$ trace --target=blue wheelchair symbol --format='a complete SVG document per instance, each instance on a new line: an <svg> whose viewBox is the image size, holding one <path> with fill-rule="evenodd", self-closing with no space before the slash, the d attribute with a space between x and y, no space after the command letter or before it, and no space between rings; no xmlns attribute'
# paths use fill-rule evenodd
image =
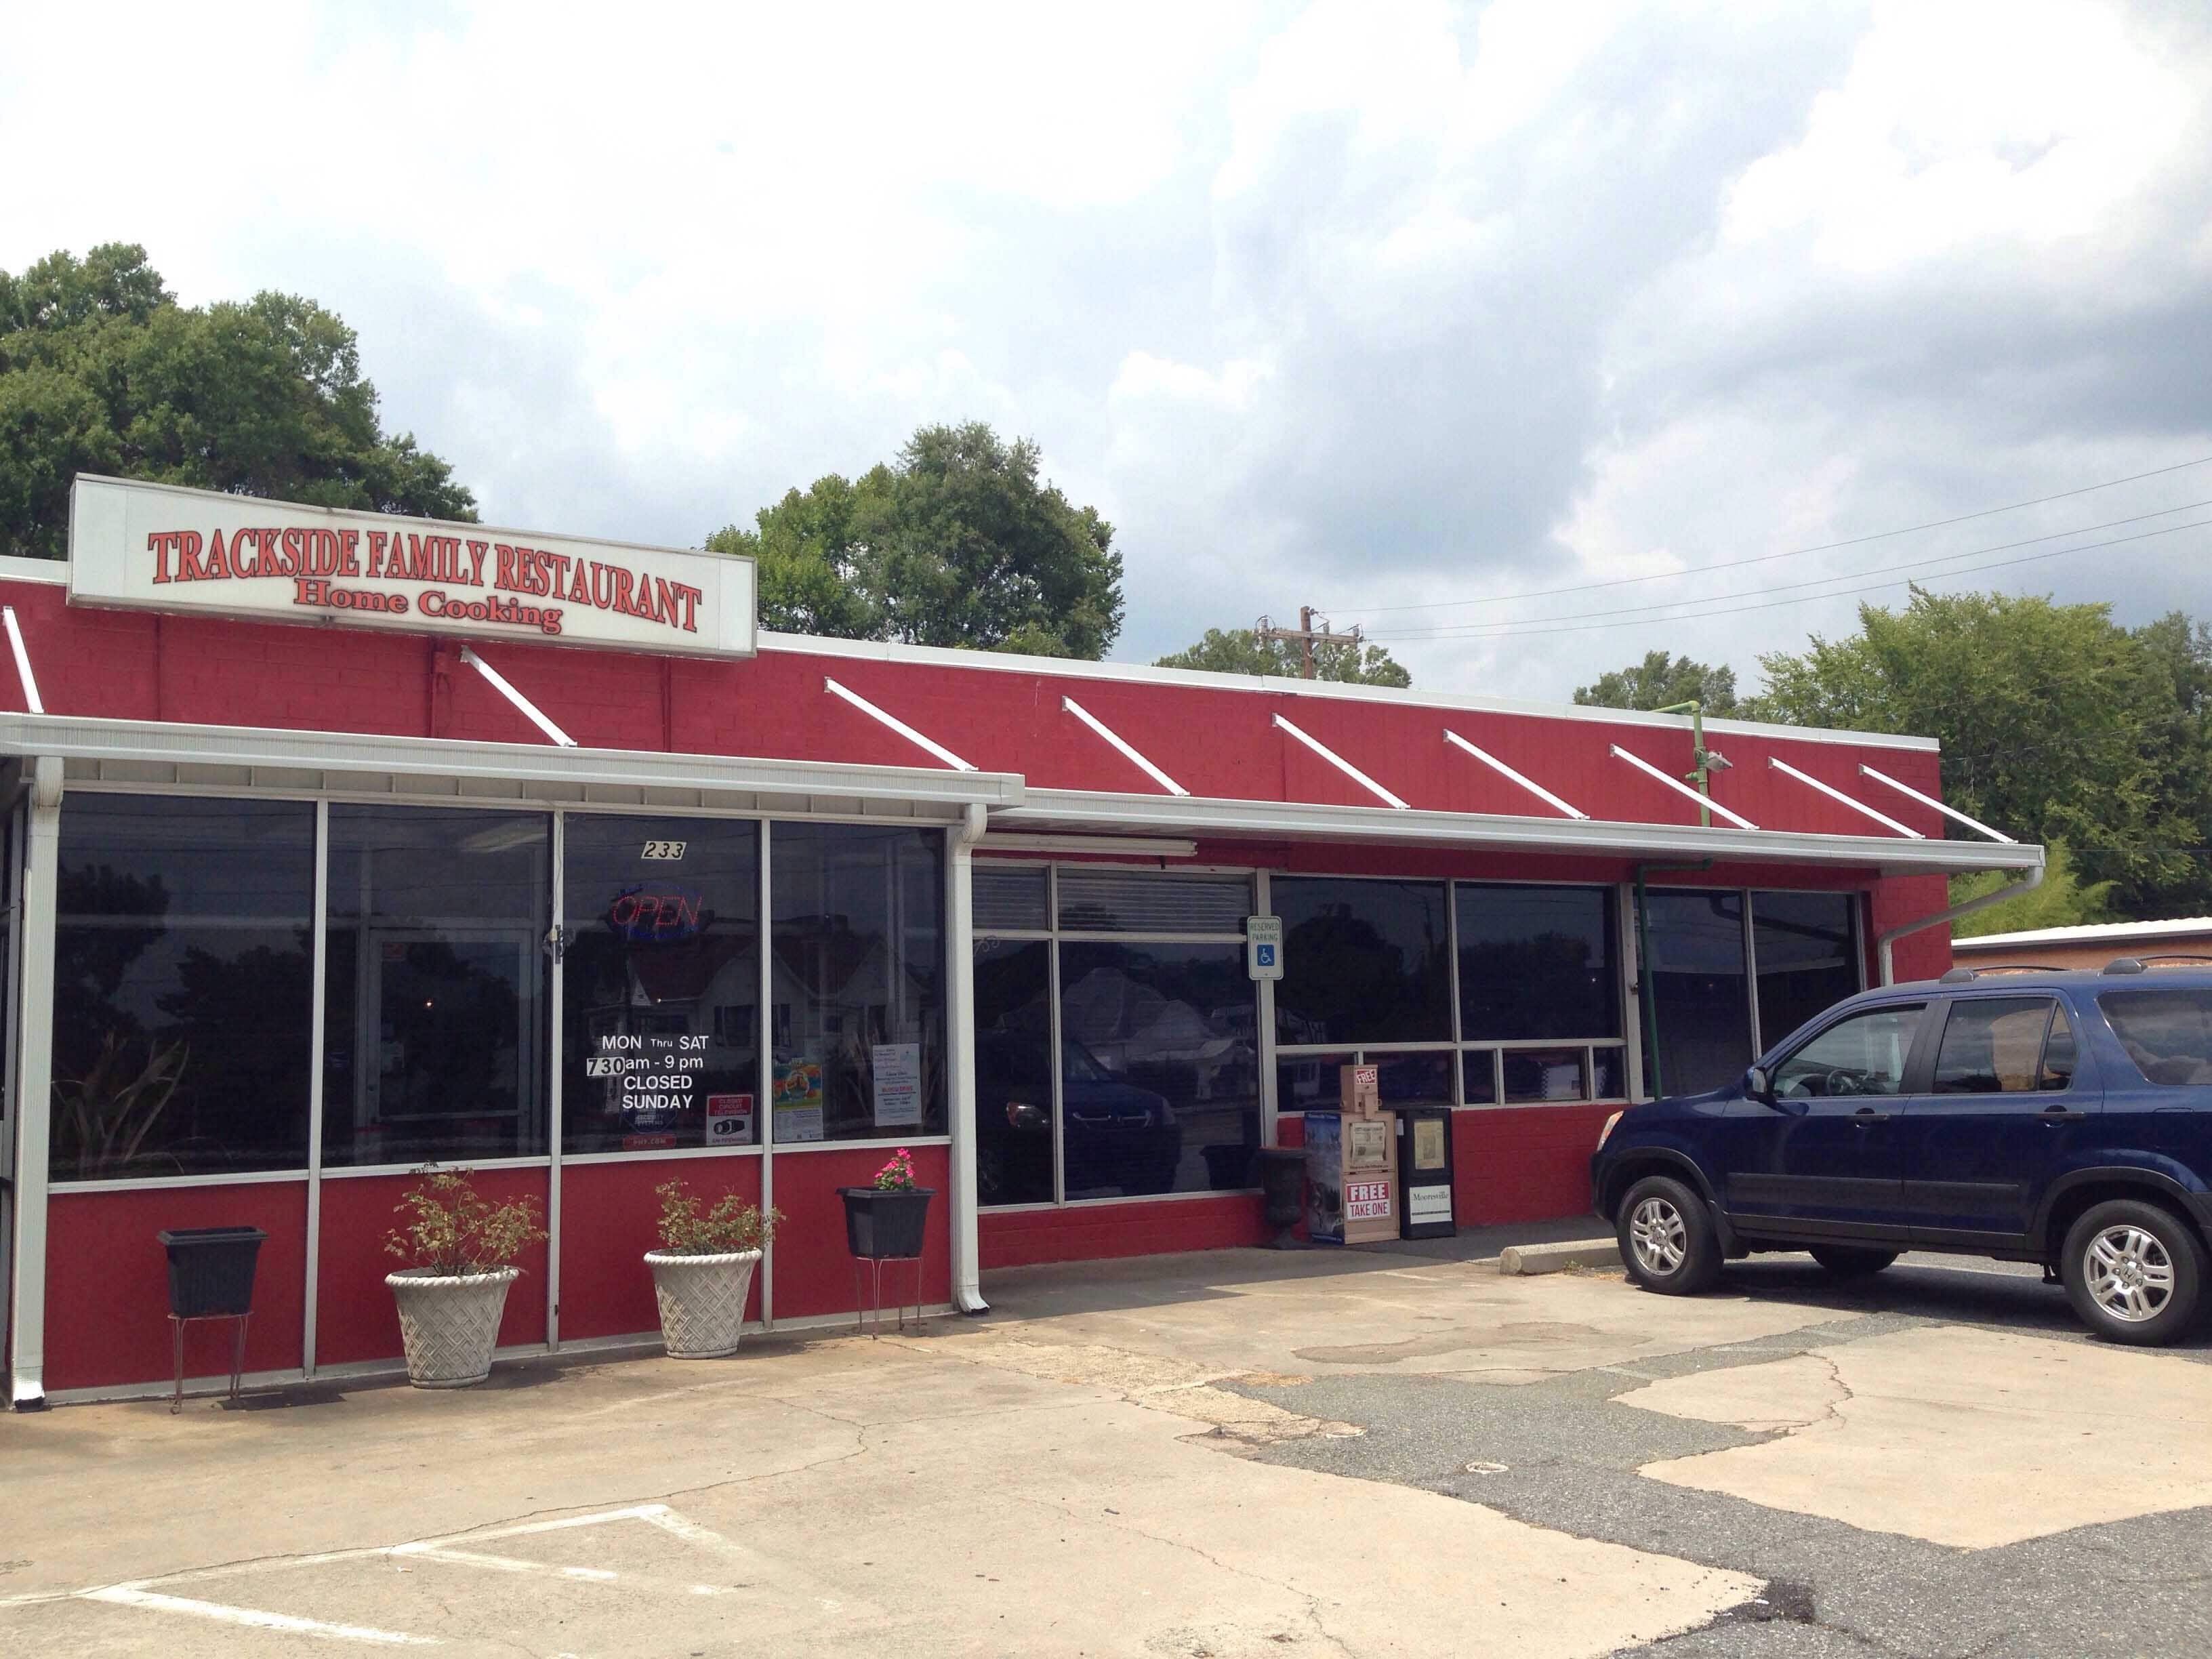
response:
<svg viewBox="0 0 2212 1659"><path fill-rule="evenodd" d="M1256 946L1256 960L1259 966L1265 967L1271 967L1274 965L1276 947L1272 944L1261 944Z"/></svg>

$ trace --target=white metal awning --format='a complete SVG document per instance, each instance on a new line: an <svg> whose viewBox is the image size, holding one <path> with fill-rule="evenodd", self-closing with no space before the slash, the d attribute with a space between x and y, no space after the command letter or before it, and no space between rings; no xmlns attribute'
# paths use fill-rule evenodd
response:
<svg viewBox="0 0 2212 1659"><path fill-rule="evenodd" d="M1309 841L1357 841L1636 859L1708 858L1734 863L1859 867L1889 874L1958 873L1983 870L2024 871L2042 866L2045 854L2039 846L1711 827L1192 797L1176 799L1031 787L1021 805L992 811L994 828L1098 835L1188 836L1207 838Z"/></svg>

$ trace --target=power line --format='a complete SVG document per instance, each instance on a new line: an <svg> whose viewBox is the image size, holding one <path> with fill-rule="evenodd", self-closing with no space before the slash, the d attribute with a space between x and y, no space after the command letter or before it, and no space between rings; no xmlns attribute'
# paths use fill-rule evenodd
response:
<svg viewBox="0 0 2212 1659"><path fill-rule="evenodd" d="M1910 574L1828 593L1804 594L1664 617L1633 617L1620 620L1583 623L1570 626L1518 626L1511 623L1469 625L1492 630L1485 633L1450 630L1408 635L1369 635L1370 640L1417 638L1516 638L1548 634L1697 620L1804 603L1914 584L1916 577ZM1981 570L2003 568L2083 551L2116 546L2179 531L2212 526L2210 519L2070 548L2055 549L1929 575L1929 581L1946 580Z"/></svg>
<svg viewBox="0 0 2212 1659"><path fill-rule="evenodd" d="M1601 617L1640 615L1727 599L1747 598L1831 584L1884 571L1911 571L2132 524L2177 512L2212 507L2212 500L2203 500L2136 515L1948 555L1917 556L1892 562L1790 583L1781 583L1732 595L1715 595L1705 600L1667 601L1583 612L1442 625L1436 629L1382 633L1370 636L1376 639L1414 639L1486 636L1477 630L1510 630L1528 623L1547 623ZM2114 544L2104 543L2051 550L2039 556L2050 556ZM2157 535L2193 526L2170 526L2146 534ZM1668 621L1678 618L1654 617L1653 621Z"/></svg>
<svg viewBox="0 0 2212 1659"><path fill-rule="evenodd" d="M1942 520L1823 544L1666 571L1545 589L1464 599L1366 607L1363 615L1379 615L1413 611L1435 611L1555 596L1698 574L1832 550L1946 526L2063 500L2204 465L2212 460L2207 456L2141 473Z"/></svg>

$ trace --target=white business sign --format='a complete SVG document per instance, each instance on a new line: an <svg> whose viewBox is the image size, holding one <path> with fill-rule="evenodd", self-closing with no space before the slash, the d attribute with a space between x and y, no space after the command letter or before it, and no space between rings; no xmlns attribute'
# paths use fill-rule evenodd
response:
<svg viewBox="0 0 2212 1659"><path fill-rule="evenodd" d="M70 603L376 629L708 657L750 657L757 647L756 571L750 558L617 543L592 542L378 513L337 511L225 494L79 475L71 491Z"/></svg>

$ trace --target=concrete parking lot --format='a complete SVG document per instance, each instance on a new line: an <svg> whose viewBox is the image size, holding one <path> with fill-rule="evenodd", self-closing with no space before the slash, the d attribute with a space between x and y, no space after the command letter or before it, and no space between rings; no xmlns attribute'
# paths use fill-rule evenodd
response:
<svg viewBox="0 0 2212 1659"><path fill-rule="evenodd" d="M231 1409L211 1401L81 1407L0 1421L0 1647L21 1653L295 1655L380 1646L474 1654L1024 1653L1231 1658L1304 1654L2183 1654L2212 1644L2212 1341L2147 1354L2086 1340L2055 1289L1995 1264L1905 1262L1875 1281L1840 1286L1800 1257L1738 1265L1716 1296L1680 1302L1638 1293L1611 1271L1514 1279L1431 1249L1288 1254L1242 1251L1001 1273L986 1284L997 1311L900 1335L763 1339L730 1362L526 1363L462 1395L385 1387L301 1391Z"/></svg>

